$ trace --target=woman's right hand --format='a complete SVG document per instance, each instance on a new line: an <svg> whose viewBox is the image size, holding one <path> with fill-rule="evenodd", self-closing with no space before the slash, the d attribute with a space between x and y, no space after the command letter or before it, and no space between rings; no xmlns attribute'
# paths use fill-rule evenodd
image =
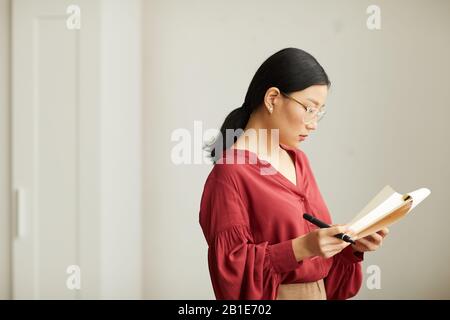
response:
<svg viewBox="0 0 450 320"><path fill-rule="evenodd" d="M298 262L308 257L317 256L325 258L329 258L335 255L351 244L333 236L340 233L346 233L350 235L346 225L333 225L331 228L316 229L306 234L292 240L293 250Z"/></svg>

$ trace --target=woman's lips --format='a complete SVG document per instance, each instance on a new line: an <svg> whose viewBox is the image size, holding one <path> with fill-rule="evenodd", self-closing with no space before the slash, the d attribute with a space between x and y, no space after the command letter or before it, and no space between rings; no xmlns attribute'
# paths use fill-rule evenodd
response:
<svg viewBox="0 0 450 320"><path fill-rule="evenodd" d="M300 141L304 141L308 135L299 135L299 139Z"/></svg>

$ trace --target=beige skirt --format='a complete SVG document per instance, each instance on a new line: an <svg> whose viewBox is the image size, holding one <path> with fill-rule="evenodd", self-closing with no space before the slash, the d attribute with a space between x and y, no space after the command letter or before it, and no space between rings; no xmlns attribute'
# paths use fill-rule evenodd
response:
<svg viewBox="0 0 450 320"><path fill-rule="evenodd" d="M326 300L326 293L323 279L313 282L304 283L284 284L280 284L277 295L277 300Z"/></svg>

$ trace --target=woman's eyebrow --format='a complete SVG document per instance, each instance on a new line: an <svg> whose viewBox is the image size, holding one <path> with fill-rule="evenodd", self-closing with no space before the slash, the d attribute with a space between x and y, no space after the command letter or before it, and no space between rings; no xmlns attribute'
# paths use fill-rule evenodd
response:
<svg viewBox="0 0 450 320"><path fill-rule="evenodd" d="M319 102L312 98L308 98L306 99L312 102L317 106L319 105ZM321 106L321 108L325 106L325 104Z"/></svg>

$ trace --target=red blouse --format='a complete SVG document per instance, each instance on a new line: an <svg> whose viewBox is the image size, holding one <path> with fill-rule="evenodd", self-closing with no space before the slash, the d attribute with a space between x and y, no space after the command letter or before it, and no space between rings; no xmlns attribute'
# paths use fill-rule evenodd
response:
<svg viewBox="0 0 450 320"><path fill-rule="evenodd" d="M284 149L295 157L295 165L297 177L297 186L278 171L267 162L259 159L256 154L248 150L228 149L214 166L205 183L200 206L199 221L208 245L208 264L213 288L217 299L276 299L279 284L308 282L324 279L328 299L346 299L352 297L359 291L362 281L361 263L364 254L355 252L350 245L334 257L326 259L316 256L297 262L292 247L292 239L309 232L317 227L303 219L302 215L306 212L330 224L331 220L329 212L319 190L305 153L298 149L280 145ZM234 164L230 164L231 157L234 157Z"/></svg>

